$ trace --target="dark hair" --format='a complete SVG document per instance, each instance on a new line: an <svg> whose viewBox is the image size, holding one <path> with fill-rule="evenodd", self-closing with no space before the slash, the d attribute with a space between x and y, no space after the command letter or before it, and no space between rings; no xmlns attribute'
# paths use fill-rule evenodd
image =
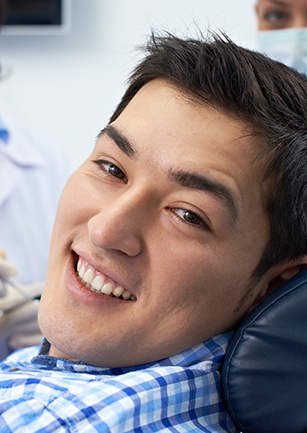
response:
<svg viewBox="0 0 307 433"><path fill-rule="evenodd" d="M7 0L0 0L0 27L4 24L7 17L7 13L8 9Z"/></svg>
<svg viewBox="0 0 307 433"><path fill-rule="evenodd" d="M266 167L263 180L271 184L262 200L270 222L270 238L259 264L254 273L255 278L261 277L270 267L287 259L298 259L307 253L306 213L307 183L306 155L307 147L307 77L259 53L238 46L225 35L209 34L208 38L179 38L166 33L162 35L153 34L147 44L145 57L136 67L130 77L127 90L112 116L110 122L117 118L140 88L150 81L156 79L163 79L197 102L217 109L247 124L255 143L259 145L259 157L266 157Z"/></svg>

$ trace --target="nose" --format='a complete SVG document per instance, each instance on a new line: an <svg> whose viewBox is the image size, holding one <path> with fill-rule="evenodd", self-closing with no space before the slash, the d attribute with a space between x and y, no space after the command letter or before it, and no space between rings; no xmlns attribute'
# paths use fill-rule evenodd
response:
<svg viewBox="0 0 307 433"><path fill-rule="evenodd" d="M291 24L291 27L298 28L306 28L307 26L307 11L303 12L305 13L302 13L295 15L295 18L294 16Z"/></svg>
<svg viewBox="0 0 307 433"><path fill-rule="evenodd" d="M92 243L101 249L111 250L121 252L129 256L136 256L140 254L145 242L145 231L149 224L152 218L150 200L150 194L142 190L138 190L132 188L111 198L104 202L97 213L88 221L88 229L89 237Z"/></svg>

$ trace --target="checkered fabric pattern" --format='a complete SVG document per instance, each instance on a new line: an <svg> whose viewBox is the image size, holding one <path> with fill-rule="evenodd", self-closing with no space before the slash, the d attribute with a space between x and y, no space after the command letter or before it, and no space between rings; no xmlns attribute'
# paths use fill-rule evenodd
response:
<svg viewBox="0 0 307 433"><path fill-rule="evenodd" d="M185 432L233 432L237 431L225 410L220 393L220 375L219 370L231 333L225 333L182 353L155 363L125 369L107 369L76 362L51 357L43 353L44 349L38 355L38 348L19 350L0 365L0 433L55 433L80 432L97 433L110 432L114 433Z"/></svg>

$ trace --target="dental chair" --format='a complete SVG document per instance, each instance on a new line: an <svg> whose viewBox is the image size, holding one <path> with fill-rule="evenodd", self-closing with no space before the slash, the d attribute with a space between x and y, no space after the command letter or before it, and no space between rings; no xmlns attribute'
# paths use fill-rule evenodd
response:
<svg viewBox="0 0 307 433"><path fill-rule="evenodd" d="M227 350L222 370L222 386L226 407L237 427L242 433L307 433L307 269L305 268L271 295L254 310L237 329Z"/></svg>

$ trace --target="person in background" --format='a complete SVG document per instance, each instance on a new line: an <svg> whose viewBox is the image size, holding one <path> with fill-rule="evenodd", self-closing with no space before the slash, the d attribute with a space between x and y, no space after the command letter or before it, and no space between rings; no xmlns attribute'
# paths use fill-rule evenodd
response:
<svg viewBox="0 0 307 433"><path fill-rule="evenodd" d="M257 42L259 51L263 52L272 58L282 62L289 66L294 68L305 74L307 73L307 0L258 0L255 7L258 25Z"/></svg>
<svg viewBox="0 0 307 433"><path fill-rule="evenodd" d="M181 38L167 34L152 36L147 43L145 55L130 76L128 87L110 120L99 133L93 151L67 182L59 203L51 241L47 276L39 308L39 323L45 340L42 346L16 351L0 365L0 431L5 433L26 432L134 432L237 432L232 420L225 408L221 392L220 369L229 340L236 325L271 293L307 265L306 209L307 205L307 77L256 52L241 48L223 36Z"/></svg>
<svg viewBox="0 0 307 433"><path fill-rule="evenodd" d="M69 165L63 152L52 144L38 137L8 115L0 103L0 359L4 358L12 349L40 343L42 337L37 324L37 315L38 299L41 293L46 273L49 241L57 205L60 194L69 174ZM4 3L0 1L0 20L3 24L5 14Z"/></svg>

